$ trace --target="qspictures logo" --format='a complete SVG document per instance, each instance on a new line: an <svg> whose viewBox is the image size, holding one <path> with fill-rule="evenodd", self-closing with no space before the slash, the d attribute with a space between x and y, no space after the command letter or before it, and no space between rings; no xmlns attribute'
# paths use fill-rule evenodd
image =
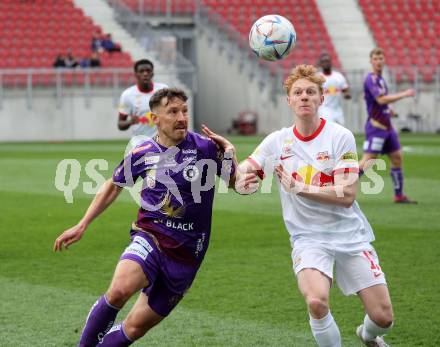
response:
<svg viewBox="0 0 440 347"><path fill-rule="evenodd" d="M82 192L88 195L95 195L109 176L113 174L114 183L126 189L134 201L145 210L156 211L166 208L166 203L172 196L180 205L184 206L181 189L183 181L189 184L192 197L195 203L200 203L202 193L216 188L216 177L220 164L221 173L216 192L221 195L230 192L228 188L232 170L232 157L226 153L220 160L206 159L197 160L197 149L181 149L174 147L163 150L152 142L146 145L130 149L124 160L113 172L109 171L109 163L104 159L91 159L83 167L77 159L65 159L59 162L56 169L54 183L56 189L63 193L66 203L74 203L74 192L82 188ZM376 172L386 170L385 160L377 159L366 164L369 169L365 171L365 178L360 184L361 192L365 194L378 194L382 192L384 187L384 179ZM319 168L306 170L301 176L301 170L292 171L292 179L296 183L295 194L307 185L316 190L321 186L334 184L333 178L327 173L321 174ZM259 183L258 192L262 194L269 194L273 192L273 175L275 166L282 164L288 168L287 163L297 157L292 152L290 157L283 160L273 157L266 160L264 165L265 179ZM142 191L150 189L156 189L160 184L169 195L169 199L160 199L154 204L142 196ZM345 153L341 161L353 164L358 161L356 153ZM327 163L330 158L329 154L323 152L318 155L317 159L319 163ZM136 181L135 172L140 170L144 171ZM183 159L180 163L175 160L180 153ZM349 178L358 180L357 172ZM88 178L80 184L81 175ZM343 189L339 189L338 196L343 196ZM181 182L177 183L175 177L182 177ZM310 164L306 163L302 166L313 168ZM143 156L137 154L145 149ZM201 180L203 172L205 179ZM154 145L156 150L151 150Z"/></svg>

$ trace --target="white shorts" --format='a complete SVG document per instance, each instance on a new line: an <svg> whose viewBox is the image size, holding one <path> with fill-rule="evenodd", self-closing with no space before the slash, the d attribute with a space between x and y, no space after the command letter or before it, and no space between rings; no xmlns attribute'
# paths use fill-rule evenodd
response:
<svg viewBox="0 0 440 347"><path fill-rule="evenodd" d="M385 276L381 269L377 255L374 249L371 245L363 251L349 252L345 252L335 251L319 245L305 246L295 247L292 252L293 269L296 275L302 270L308 268L312 268L318 270L331 279L333 279L333 266L336 262L335 269L335 279L338 286L345 295L352 295L357 293L361 290L379 284L386 284Z"/></svg>

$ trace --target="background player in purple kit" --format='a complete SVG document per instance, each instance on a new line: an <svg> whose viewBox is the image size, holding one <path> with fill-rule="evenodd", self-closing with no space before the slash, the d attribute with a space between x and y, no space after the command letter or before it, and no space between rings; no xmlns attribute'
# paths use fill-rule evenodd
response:
<svg viewBox="0 0 440 347"><path fill-rule="evenodd" d="M188 131L188 114L187 97L182 90L165 88L155 93L150 100L153 120L158 129L158 135L132 150L114 171L113 178L105 183L94 199L86 213L79 223L61 234L55 241L54 250L59 251L80 240L89 224L117 198L123 187L133 186L137 179L142 178L141 203L137 220L131 227L131 243L124 251L116 268L111 284L105 295L101 296L91 309L78 346L129 346L169 314L181 299L194 280L208 246L210 235L215 173L233 184L236 161L234 148L230 142L204 128L205 133L214 141ZM118 312L133 294L142 290L136 302L126 318L121 324L112 327ZM224 160L224 153L231 154L231 160Z"/></svg>
<svg viewBox="0 0 440 347"><path fill-rule="evenodd" d="M366 139L364 145L364 153L362 158L359 162L361 173L367 169L366 164L370 159L375 159L381 154L388 154L391 164L391 175L393 182L395 195L393 200L397 203L417 203L409 198L403 193L403 179L402 164L403 156L397 133L391 123L391 119L394 115L393 111L388 105L401 99L414 96L415 94L414 90L410 89L394 94L388 94L388 88L382 74L385 63L384 51L380 48L374 48L370 54L370 61L373 71L366 76L364 83L364 90L368 116L367 122L365 127Z"/></svg>

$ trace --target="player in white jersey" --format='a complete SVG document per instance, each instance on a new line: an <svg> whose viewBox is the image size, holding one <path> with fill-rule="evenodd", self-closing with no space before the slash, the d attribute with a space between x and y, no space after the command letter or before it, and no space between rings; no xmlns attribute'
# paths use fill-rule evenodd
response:
<svg viewBox="0 0 440 347"><path fill-rule="evenodd" d="M300 65L295 68L284 83L288 103L294 114L294 125L274 132L267 136L248 159L240 164L236 187L238 192L250 194L258 188L257 174L260 178L275 171L279 179L279 188L283 217L293 248L292 255L293 269L297 277L299 289L307 303L312 333L319 346L341 346L340 332L329 310L329 294L334 272L337 284L345 295L356 294L360 297L366 312L363 324L355 331L366 346L387 346L381 336L389 331L393 322L392 306L384 274L381 269L376 252L370 243L375 239L370 226L355 200L358 177L358 166L356 146L354 136L348 129L319 117L318 108L323 102L323 78L312 65Z"/></svg>
<svg viewBox="0 0 440 347"><path fill-rule="evenodd" d="M345 121L342 106L342 97L349 100L351 97L348 84L344 76L339 72L332 69L332 63L330 55L327 52L320 55L319 64L322 70L321 72L320 72L325 79L323 86L324 96L324 102L320 107L318 113L322 118L344 125Z"/></svg>
<svg viewBox="0 0 440 347"><path fill-rule="evenodd" d="M154 66L152 62L146 59L138 60L134 65L134 71L136 80L136 84L128 88L122 93L118 110L119 111L118 128L122 130L132 129L132 138L129 144L131 148L144 141L148 138L153 138L157 133L156 127L153 123L149 106L149 101L152 95L159 89L167 88L167 85L160 83L155 83L152 79L154 75Z"/></svg>

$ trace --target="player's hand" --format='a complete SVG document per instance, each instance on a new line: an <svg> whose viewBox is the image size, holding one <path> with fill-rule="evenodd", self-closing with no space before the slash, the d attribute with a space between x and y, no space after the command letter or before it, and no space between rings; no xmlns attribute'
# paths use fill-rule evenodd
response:
<svg viewBox="0 0 440 347"><path fill-rule="evenodd" d="M237 178L235 184L235 191L240 194L243 195L249 195L254 193L258 190L259 186L259 182L258 177L255 173L246 173L237 171Z"/></svg>
<svg viewBox="0 0 440 347"><path fill-rule="evenodd" d="M415 90L411 88L409 90L408 88L405 92L405 93L407 97L411 97L415 96Z"/></svg>
<svg viewBox="0 0 440 347"><path fill-rule="evenodd" d="M275 168L275 172L280 182L280 183L286 192L289 193L295 192L295 179L285 170L284 169L282 165L277 165Z"/></svg>
<svg viewBox="0 0 440 347"><path fill-rule="evenodd" d="M398 118L398 115L394 110L390 109L390 116L393 118Z"/></svg>
<svg viewBox="0 0 440 347"><path fill-rule="evenodd" d="M140 122L139 116L133 115L131 115L130 118L130 124L136 124Z"/></svg>
<svg viewBox="0 0 440 347"><path fill-rule="evenodd" d="M202 124L202 130L204 134L216 143L216 144L222 148L225 153L229 153L231 158L235 155L235 148L230 141L229 141L225 138L215 133L209 129L206 125ZM225 157L227 157L226 154Z"/></svg>
<svg viewBox="0 0 440 347"><path fill-rule="evenodd" d="M63 247L67 250L70 245L80 240L86 229L86 228L87 227L82 224L78 224L64 231L55 241L53 248L54 251L62 251Z"/></svg>

